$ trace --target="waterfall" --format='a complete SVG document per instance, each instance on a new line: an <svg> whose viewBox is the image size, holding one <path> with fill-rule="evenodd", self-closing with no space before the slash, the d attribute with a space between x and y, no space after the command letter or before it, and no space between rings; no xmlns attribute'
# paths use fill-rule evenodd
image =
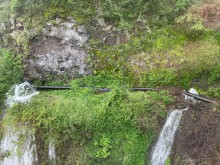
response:
<svg viewBox="0 0 220 165"><path fill-rule="evenodd" d="M36 149L36 145L31 143L35 142L35 138L30 136L30 134L28 134L27 139L24 143L21 148L21 152L22 154L21 159L16 153L17 147L18 146L13 143L17 141L19 136L17 133L9 132L10 128L11 127L7 127L7 131L5 132L4 133L4 137L2 141L1 142L1 154L4 154L10 152L10 156L4 158L3 162L0 162L1 165L30 165L34 163L32 162L37 162L37 156L36 151L35 154L33 152L37 150ZM13 85L6 95L7 95L7 99L5 101L5 105L9 108L15 104L19 102L22 103L27 103L31 101L32 96L39 94L39 92L35 91L34 86L33 86L27 82L25 82L19 85ZM27 134L25 133L27 132L23 131L18 133L21 135L22 134Z"/></svg>
<svg viewBox="0 0 220 165"><path fill-rule="evenodd" d="M183 111L188 109L188 106L187 108L178 110L178 109L173 111L167 119L167 120L163 128L158 141L155 148L153 152L151 164L154 165L164 165L165 162L171 152L172 146L174 140L174 136L179 124L180 119Z"/></svg>
<svg viewBox="0 0 220 165"><path fill-rule="evenodd" d="M53 141L49 143L49 157L51 161L53 164L54 165L56 164L56 158L54 145Z"/></svg>
<svg viewBox="0 0 220 165"><path fill-rule="evenodd" d="M53 162L53 165L57 164L56 163L56 159L55 150L53 139L49 144L49 148L48 152L49 158L51 162L52 164ZM51 130L49 130L49 131L51 135Z"/></svg>
<svg viewBox="0 0 220 165"><path fill-rule="evenodd" d="M6 93L7 98L5 102L5 105L9 108L13 106L14 104L19 102L22 103L26 103L30 102L30 101L32 97L33 96L39 94L39 92L35 91L35 90L34 86L28 83L29 82L25 82L19 85L13 85L10 89L7 94ZM13 94L15 95L12 95Z"/></svg>
<svg viewBox="0 0 220 165"><path fill-rule="evenodd" d="M167 159L171 152L172 147L175 135L175 133L178 127L182 114L182 112L188 109L188 107L184 108L186 109L177 109L171 112L167 119L160 135L152 154L151 165L164 165ZM195 89L191 88L189 92L195 94L199 95L198 94ZM190 99L194 103L197 101L190 97L185 95L185 99Z"/></svg>
<svg viewBox="0 0 220 165"><path fill-rule="evenodd" d="M31 141L32 143L35 139L34 137L32 140L30 134L27 139L23 145L21 151L22 155L20 159L16 152L17 148L18 149L17 145L14 144L13 141L17 141L19 135L7 132L4 138L1 143L1 153L4 154L8 152L8 151L10 152L10 156L9 157L5 157L3 162L0 162L1 165L30 165L34 162L37 162L36 146L35 144L31 145ZM35 154L33 153L35 150ZM21 132L24 133L26 132Z"/></svg>

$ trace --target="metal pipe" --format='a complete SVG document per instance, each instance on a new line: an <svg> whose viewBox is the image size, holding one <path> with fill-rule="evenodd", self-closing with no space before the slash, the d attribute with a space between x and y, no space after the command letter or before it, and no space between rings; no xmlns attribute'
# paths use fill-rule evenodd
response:
<svg viewBox="0 0 220 165"><path fill-rule="evenodd" d="M132 91L141 91L154 90L159 90L161 89L151 88L131 88Z"/></svg>
<svg viewBox="0 0 220 165"><path fill-rule="evenodd" d="M37 86L37 89L69 89L72 87L70 86ZM103 88L89 87L79 87L82 88L89 88L105 92L108 92L112 90L112 88ZM160 89L152 88L130 88L130 90L135 91L141 91L154 90L158 90Z"/></svg>
<svg viewBox="0 0 220 165"><path fill-rule="evenodd" d="M213 101L211 101L209 100L198 96L193 94L191 94L184 92L183 94L187 95L200 100L210 103L217 103Z"/></svg>
<svg viewBox="0 0 220 165"><path fill-rule="evenodd" d="M70 86L37 86L37 89L69 89L72 87Z"/></svg>

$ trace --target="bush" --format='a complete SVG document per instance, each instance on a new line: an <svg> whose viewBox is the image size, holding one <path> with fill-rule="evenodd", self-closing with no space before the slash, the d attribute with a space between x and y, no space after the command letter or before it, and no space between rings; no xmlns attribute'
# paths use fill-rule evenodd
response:
<svg viewBox="0 0 220 165"><path fill-rule="evenodd" d="M5 98L4 94L7 92L12 85L16 84L21 82L21 78L23 74L22 68L23 68L21 61L22 56L20 55L16 55L13 51L5 49L1 49L3 50L0 50L0 87L0 105Z"/></svg>
<svg viewBox="0 0 220 165"><path fill-rule="evenodd" d="M60 164L64 164L68 161L72 162L77 162L84 165L89 164L133 164L144 165L148 148L151 142L155 137L158 126L158 121L160 117L164 118L166 110L165 105L173 101L166 96L153 91L143 92L130 92L124 88L117 85L112 85L113 90L104 94L94 95L94 91L90 89L81 89L77 88L77 82L73 82L73 86L72 90L66 91L59 91L43 92L39 95L36 95L29 105L23 105L19 104L13 107L8 110L8 116L4 121L9 125L15 126L18 122L27 123L21 127L26 128L27 124L35 130L48 130L52 131L40 131L42 134L42 140L46 142L45 144L47 147L52 139L55 145L57 158ZM83 148L80 153L76 152L81 148Z"/></svg>
<svg viewBox="0 0 220 165"><path fill-rule="evenodd" d="M1 22L7 22L9 20L10 12L10 1L5 0L1 2L0 3L0 24L1 26Z"/></svg>

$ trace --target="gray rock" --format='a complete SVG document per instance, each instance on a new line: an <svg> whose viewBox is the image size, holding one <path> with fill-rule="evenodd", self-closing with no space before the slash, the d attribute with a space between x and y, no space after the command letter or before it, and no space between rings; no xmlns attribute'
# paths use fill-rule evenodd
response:
<svg viewBox="0 0 220 165"><path fill-rule="evenodd" d="M150 63L150 67L157 67L158 65L158 63Z"/></svg>
<svg viewBox="0 0 220 165"><path fill-rule="evenodd" d="M108 46L112 46L116 44L117 42L117 36L113 35L106 37L105 41L103 42Z"/></svg>
<svg viewBox="0 0 220 165"><path fill-rule="evenodd" d="M217 90L217 88L213 85L212 85L208 87L208 91L211 92L216 92Z"/></svg>
<svg viewBox="0 0 220 165"><path fill-rule="evenodd" d="M87 34L83 28L79 29L81 30L80 33L78 33L75 31L71 29L66 28L62 26L60 27L54 27L52 26L50 31L49 36L56 37L60 39L62 39L62 43L65 44L70 44L70 43L75 45L76 46L82 47L82 45L86 43L89 39L89 34ZM45 29L44 32L44 34L48 35L48 33Z"/></svg>
<svg viewBox="0 0 220 165"><path fill-rule="evenodd" d="M204 78L202 78L199 85L198 84L198 88L205 89L207 88L207 80Z"/></svg>
<svg viewBox="0 0 220 165"><path fill-rule="evenodd" d="M190 85L193 86L197 85L199 81L198 78L196 78L192 80Z"/></svg>
<svg viewBox="0 0 220 165"><path fill-rule="evenodd" d="M6 31L6 27L4 23L1 23L0 26L0 33L4 31L5 29Z"/></svg>
<svg viewBox="0 0 220 165"><path fill-rule="evenodd" d="M131 57L128 57L126 61L127 62L131 62Z"/></svg>
<svg viewBox="0 0 220 165"><path fill-rule="evenodd" d="M32 39L33 37L33 35L38 35L39 31L38 33L38 27L33 28L35 29L31 29L27 31L25 29L26 34L28 39ZM14 32L13 32L14 34L16 33Z"/></svg>
<svg viewBox="0 0 220 165"><path fill-rule="evenodd" d="M62 44L62 40L55 37L51 37L41 36L41 39L35 39L31 40L31 49L29 55L29 59L26 60L27 67L25 69L25 73L26 77L33 77L37 79L41 79L46 80L46 76L50 76L62 78L65 74L70 78L74 78L78 76L92 75L89 64L87 62L88 55L86 51L83 49L74 45L75 46L68 44Z"/></svg>
<svg viewBox="0 0 220 165"><path fill-rule="evenodd" d="M12 25L11 29L15 29L15 19L10 19Z"/></svg>
<svg viewBox="0 0 220 165"><path fill-rule="evenodd" d="M176 106L177 109L185 109L187 105L183 103L178 103Z"/></svg>

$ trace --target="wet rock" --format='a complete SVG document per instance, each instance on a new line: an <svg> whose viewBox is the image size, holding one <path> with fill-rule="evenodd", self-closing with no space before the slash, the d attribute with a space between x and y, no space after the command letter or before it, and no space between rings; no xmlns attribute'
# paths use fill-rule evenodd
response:
<svg viewBox="0 0 220 165"><path fill-rule="evenodd" d="M193 79L190 85L193 86L197 85L199 81L198 78L194 78L196 79Z"/></svg>
<svg viewBox="0 0 220 165"><path fill-rule="evenodd" d="M150 63L150 67L157 67L158 65L158 63Z"/></svg>
<svg viewBox="0 0 220 165"><path fill-rule="evenodd" d="M126 61L127 62L131 62L131 57L128 57Z"/></svg>
<svg viewBox="0 0 220 165"><path fill-rule="evenodd" d="M112 25L108 25L107 27L102 29L104 31L111 32L113 27Z"/></svg>
<svg viewBox="0 0 220 165"><path fill-rule="evenodd" d="M116 44L117 42L117 37L113 35L114 36L108 36L105 41L105 44L108 46L112 46Z"/></svg>
<svg viewBox="0 0 220 165"><path fill-rule="evenodd" d="M184 109L188 106L186 104L182 103L178 103L176 106L177 109Z"/></svg>
<svg viewBox="0 0 220 165"><path fill-rule="evenodd" d="M201 114L203 109L205 108L201 106L195 106L192 108L194 108L196 115L200 115Z"/></svg>
<svg viewBox="0 0 220 165"><path fill-rule="evenodd" d="M137 26L137 30L147 30L148 28L145 24L144 22L140 21L138 21Z"/></svg>
<svg viewBox="0 0 220 165"><path fill-rule="evenodd" d="M204 78L202 78L198 86L198 88L204 89L204 91L207 87L207 80Z"/></svg>
<svg viewBox="0 0 220 165"><path fill-rule="evenodd" d="M209 86L208 89L209 92L216 92L217 90L215 86L213 85L211 86Z"/></svg>

